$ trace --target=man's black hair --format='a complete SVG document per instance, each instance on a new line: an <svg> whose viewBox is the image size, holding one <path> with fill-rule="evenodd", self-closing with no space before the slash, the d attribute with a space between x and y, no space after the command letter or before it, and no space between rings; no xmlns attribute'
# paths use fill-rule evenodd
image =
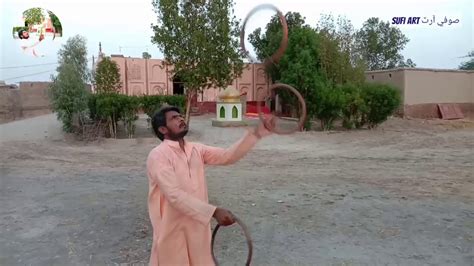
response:
<svg viewBox="0 0 474 266"><path fill-rule="evenodd" d="M170 111L175 111L179 113L181 113L180 109L178 107L174 106L167 106L162 108L157 112L153 115L152 122L152 127L155 134L162 142L164 140L164 136L159 130L159 128L163 126L166 127L166 113Z"/></svg>
<svg viewBox="0 0 474 266"><path fill-rule="evenodd" d="M23 35L24 34L22 33L26 31L22 29L18 31L18 35L20 39L24 39Z"/></svg>

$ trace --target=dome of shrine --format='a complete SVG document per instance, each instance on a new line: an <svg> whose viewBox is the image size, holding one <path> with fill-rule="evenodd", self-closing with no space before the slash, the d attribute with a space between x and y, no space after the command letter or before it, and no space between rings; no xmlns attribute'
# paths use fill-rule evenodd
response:
<svg viewBox="0 0 474 266"><path fill-rule="evenodd" d="M228 87L218 95L221 101L226 102L240 102L240 92L236 89L233 87Z"/></svg>

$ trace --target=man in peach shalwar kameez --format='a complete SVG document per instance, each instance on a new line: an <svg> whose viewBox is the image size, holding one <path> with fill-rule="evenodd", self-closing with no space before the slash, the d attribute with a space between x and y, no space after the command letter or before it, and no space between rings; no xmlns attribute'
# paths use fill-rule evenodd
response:
<svg viewBox="0 0 474 266"><path fill-rule="evenodd" d="M234 163L244 156L256 143L260 138L271 134L268 129L274 126L273 119L267 119L254 130L249 130L238 142L226 149L208 146L203 144L185 141L183 137L187 134L188 129L178 107L165 107L155 114L152 120L153 131L163 142L150 152L147 161L147 171L149 182L148 208L153 230L153 242L150 259L150 265L214 265L211 252L211 233L210 220L214 217L220 225L226 226L235 223L234 217L228 210L214 206L208 203L208 193L204 170L204 165L226 165Z"/></svg>

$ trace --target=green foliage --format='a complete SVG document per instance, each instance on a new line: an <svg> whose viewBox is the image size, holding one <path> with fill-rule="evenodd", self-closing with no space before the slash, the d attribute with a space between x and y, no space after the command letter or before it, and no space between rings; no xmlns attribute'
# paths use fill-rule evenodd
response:
<svg viewBox="0 0 474 266"><path fill-rule="evenodd" d="M76 117L81 121L82 121L86 114L87 110L87 99L88 91L86 91L86 85L79 75L77 73L77 69L71 64L62 65L62 67L57 76L52 78L52 83L50 86L50 96L53 112L57 113L57 117L63 124L63 130L69 133L74 132L73 122Z"/></svg>
<svg viewBox="0 0 474 266"><path fill-rule="evenodd" d="M25 26L26 26L30 27L34 25L41 24L45 18L43 13L43 9L41 8L31 8L23 12L23 16L25 20Z"/></svg>
<svg viewBox="0 0 474 266"><path fill-rule="evenodd" d="M320 87L317 88L316 101L317 105L316 110L316 116L320 121L321 125L321 129L326 130L331 130L333 127L336 120L342 117L342 110L344 103L344 95L342 91L338 88L334 87L329 84L322 83Z"/></svg>
<svg viewBox="0 0 474 266"><path fill-rule="evenodd" d="M401 103L401 98L400 91L393 87L389 85L383 84L375 84L367 83L363 86L362 93L362 97L365 103L367 113L366 114L367 123L369 128L374 128L383 122L399 108Z"/></svg>
<svg viewBox="0 0 474 266"><path fill-rule="evenodd" d="M469 57L470 59L471 60L461 63L461 65L459 67L459 69L464 70L474 70L474 50L472 50L464 57Z"/></svg>
<svg viewBox="0 0 474 266"><path fill-rule="evenodd" d="M289 13L285 14L289 25L289 41L287 50L279 63L272 66L266 70L274 82L282 82L293 86L305 97L309 119L316 118L320 120L322 129L327 130L333 128L334 122L342 117L344 128L360 128L367 124L371 129L387 119L398 107L401 101L398 90L385 85L364 84L364 72L367 66L374 68L386 68L398 66L415 67L414 63L409 59L405 62L399 53L409 40L399 30L374 18L367 21L362 29L355 33L351 22L343 17L338 17L337 21L330 15L323 15L315 30L305 24L304 18L298 13ZM249 40L256 50L257 56L261 60L271 55L278 48L282 35L281 25L277 16L273 16L264 33L259 28L249 35ZM297 105L296 99L289 93L279 93L284 104ZM305 128L309 129L307 121Z"/></svg>
<svg viewBox="0 0 474 266"><path fill-rule="evenodd" d="M178 72L188 92L187 105L189 107L192 95L211 86L224 87L231 84L233 80L241 75L243 67L242 54L239 48L239 38L240 28L233 11L233 0L213 1L189 1L167 0L153 0L153 5L158 18L158 25L152 25L154 33L152 40L161 49L168 64L173 64L172 76ZM189 109L186 113L187 120L189 120Z"/></svg>
<svg viewBox="0 0 474 266"><path fill-rule="evenodd" d="M288 47L279 64L271 66L267 71L274 82L278 81L294 86L303 96L307 102L308 120L315 117L321 120L323 129L330 129L333 125L334 121L340 117L342 112L343 93L329 84L343 84L348 83L361 84L365 81L364 72L365 66L361 60L355 60L354 51L355 36L353 27L349 20L339 17L336 24L332 15L323 15L315 30L305 23L305 19L298 13L289 12L285 16L289 26L289 40ZM258 58L262 60L278 49L282 35L281 24L277 16L273 16L270 22L266 25L265 33L259 28L249 35L249 41L255 47ZM288 93L280 93L284 102L291 105L296 106L296 99ZM309 123L307 123L305 128L309 129Z"/></svg>
<svg viewBox="0 0 474 266"><path fill-rule="evenodd" d="M262 33L262 28L257 28L254 32L250 33L248 38L250 43L254 46L258 59L262 61L266 58L270 56L279 48L280 44L283 34L281 23L279 17L275 15L271 19L267 25L265 29L265 33ZM287 21L289 36L294 29L299 29L305 26L305 18L300 15L302 14L295 12L289 12L285 14L286 21Z"/></svg>
<svg viewBox="0 0 474 266"><path fill-rule="evenodd" d="M102 93L96 95L94 100L95 104L94 112L95 111L94 117L98 120L105 121L109 129L108 136L116 138L117 134L117 122L121 119L122 115L122 111L124 99L128 96L114 93Z"/></svg>
<svg viewBox="0 0 474 266"><path fill-rule="evenodd" d="M415 68L416 66L416 64L410 59L409 59L405 62L400 62L398 66L401 67L411 68Z"/></svg>
<svg viewBox="0 0 474 266"><path fill-rule="evenodd" d="M318 37L316 32L312 29L308 27L303 28L293 29L292 33L289 38L289 44L286 52L279 64L280 75L280 82L293 86L300 92L306 101L307 109L308 119L316 115L319 102L316 102L318 98L318 90L322 81L322 77L318 73L320 68L318 60ZM297 99L290 93L283 92L279 94L284 102L293 106L298 106Z"/></svg>
<svg viewBox="0 0 474 266"><path fill-rule="evenodd" d="M159 109L165 104L179 107L184 113L185 111L186 96L181 95L146 95L141 97L141 104L143 111L147 114L149 118L152 118L155 112Z"/></svg>
<svg viewBox="0 0 474 266"><path fill-rule="evenodd" d="M340 16L338 17L336 22L334 22L334 16L322 14L320 19L318 22L317 30L320 36L320 56L322 72L323 72L326 78L335 84L344 84L348 82L360 84L364 82L365 78L364 74L365 66L357 58L355 54L355 36L354 29L351 23L347 18Z"/></svg>
<svg viewBox="0 0 474 266"><path fill-rule="evenodd" d="M362 87L357 85L351 84L345 84L338 87L342 91L343 97L342 113L343 123L343 127L348 128L346 129L360 128L365 125L367 120L366 116L368 111L368 109L365 103L362 93Z"/></svg>
<svg viewBox="0 0 474 266"><path fill-rule="evenodd" d="M152 57L151 54L150 54L147 52L143 52L142 54L142 58L146 59L150 59Z"/></svg>
<svg viewBox="0 0 474 266"><path fill-rule="evenodd" d="M389 116L393 115L401 103L401 97L399 92L396 88L383 84L363 83L365 84L346 84L333 87L329 85L323 86L318 89L318 98L316 102L319 103L316 116L321 122L321 129L326 130L332 129L335 120L342 118L343 127L348 129L361 128L366 125L370 128L374 128L385 121Z"/></svg>
<svg viewBox="0 0 474 266"><path fill-rule="evenodd" d="M408 62L404 62L404 58L401 54L401 52L409 41L409 39L396 27L390 25L390 22L384 22L377 18L373 17L368 19L363 25L363 27L357 32L355 36L357 44L355 48L360 58L366 61L369 70L387 69L399 66L404 66L408 64L413 65L412 61Z"/></svg>
<svg viewBox="0 0 474 266"><path fill-rule="evenodd" d="M251 33L249 35L248 39L254 48L258 59L262 61L273 54L279 48L283 33L281 23L279 17L275 15L271 19L271 20L266 26L265 33L262 33L262 29L258 28ZM308 27L305 23L305 18L301 16L301 14L297 12L289 12L285 14L288 27L288 33L290 39L295 29L300 29L304 27ZM266 70L273 82L274 82L280 79L280 67L277 65L270 65L270 67ZM289 40L289 46L294 44Z"/></svg>
<svg viewBox="0 0 474 266"><path fill-rule="evenodd" d="M287 49L280 62L269 67L267 71L273 82L281 82L295 87L302 95L306 100L308 120L305 124L305 129L309 129L310 125L309 120L316 115L318 104L316 103L318 86L322 81L322 77L320 73L319 50L318 51L319 37L315 30L305 24L305 18L298 13L289 12L285 15L288 25L288 36L289 40ZM279 18L275 15L267 25L264 34L261 28L257 29L249 35L249 41L254 46L258 59L263 60L271 55L278 49L283 34ZM294 106L298 106L297 99L290 93L282 90L277 92L281 98L284 105Z"/></svg>
<svg viewBox="0 0 474 266"><path fill-rule="evenodd" d="M117 134L117 126L119 121L123 122L127 135L130 139L134 136L135 128L134 122L138 119L138 114L141 109L151 118L155 112L165 104L177 106L183 110L186 98L181 95L156 95L134 96L130 96L114 93L98 93L89 95L88 104L89 114L90 118L96 121L101 121L107 123L108 132L107 136L116 138Z"/></svg>
<svg viewBox="0 0 474 266"><path fill-rule="evenodd" d="M129 138L132 138L135 132L135 126L134 121L138 120L138 115L137 115L140 109L141 104L140 99L138 96L130 96L126 97L123 97L121 103L122 101L122 108L120 117L123 120L126 132Z"/></svg>
<svg viewBox="0 0 474 266"><path fill-rule="evenodd" d="M107 136L115 138L117 137L117 126L119 121L123 121L127 135L130 139L134 136L135 128L134 121L138 120L138 113L140 109L140 98L136 96L130 96L114 93L100 93L96 94L90 94L88 105L90 118L96 121L101 121L106 123L109 130Z"/></svg>
<svg viewBox="0 0 474 266"><path fill-rule="evenodd" d="M62 25L59 19L53 12L49 11L48 12L48 13L52 21L52 23L56 33L59 33L62 37L62 31L63 33L62 26Z"/></svg>
<svg viewBox="0 0 474 266"><path fill-rule="evenodd" d="M90 93L92 94L89 94L87 103L88 113L89 118L95 121L100 121L101 119L100 114L100 110L97 109L97 101L101 95L102 94L96 94Z"/></svg>
<svg viewBox="0 0 474 266"><path fill-rule="evenodd" d="M60 63L57 69L58 75L52 77L52 83L50 87L50 96L53 112L57 113L57 117L63 124L63 130L67 132L74 132L73 124L76 117L80 124L85 118L87 110L87 102L88 92L86 89L87 79L87 56L85 43L85 39L79 36L75 36L67 40L66 44L58 51L58 60Z"/></svg>
<svg viewBox="0 0 474 266"><path fill-rule="evenodd" d="M66 44L60 49L58 53L59 59L58 59L60 66L65 64L69 64L74 65L82 79L86 83L91 80L91 75L88 69L87 52L86 40L84 36L77 35L76 36L69 38Z"/></svg>
<svg viewBox="0 0 474 266"><path fill-rule="evenodd" d="M94 80L96 88L99 93L110 93L119 92L121 85L119 69L117 63L111 60L110 57L105 57L98 63L96 71L94 75Z"/></svg>
<svg viewBox="0 0 474 266"><path fill-rule="evenodd" d="M405 62L400 52L409 40L399 30L375 18L369 19L361 30L355 32L351 22L343 17L338 17L337 21L330 15L323 15L315 30L305 24L305 19L298 13L289 12L285 15L289 26L289 41L287 50L279 63L270 67L267 71L273 82L282 82L293 86L305 97L309 119L316 118L320 120L322 129L327 130L332 128L336 120L342 118L345 128L360 128L366 124L371 128L375 127L384 121L396 110L400 103L400 96L397 90L385 85L365 84L364 72L367 67L374 69L400 66L415 67L414 63L409 59ZM278 17L274 16L267 25L263 34L261 27L249 35L249 41L255 48L257 56L262 61L278 49L282 35L281 24ZM285 104L296 106L298 101L289 93L278 93ZM307 121L305 128L309 128Z"/></svg>

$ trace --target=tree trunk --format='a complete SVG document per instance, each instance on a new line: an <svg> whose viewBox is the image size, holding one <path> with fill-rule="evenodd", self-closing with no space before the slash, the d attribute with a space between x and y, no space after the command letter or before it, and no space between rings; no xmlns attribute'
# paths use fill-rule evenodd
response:
<svg viewBox="0 0 474 266"><path fill-rule="evenodd" d="M114 133L112 132L114 132L113 127L112 118L110 117L109 116L108 121L109 133L111 138L113 138Z"/></svg>
<svg viewBox="0 0 474 266"><path fill-rule="evenodd" d="M194 90L190 89L187 93L186 106L185 121L189 128L190 118L191 105L194 94Z"/></svg>
<svg viewBox="0 0 474 266"><path fill-rule="evenodd" d="M114 114L112 117L113 128L114 132L114 138L117 138L117 124L116 119Z"/></svg>

